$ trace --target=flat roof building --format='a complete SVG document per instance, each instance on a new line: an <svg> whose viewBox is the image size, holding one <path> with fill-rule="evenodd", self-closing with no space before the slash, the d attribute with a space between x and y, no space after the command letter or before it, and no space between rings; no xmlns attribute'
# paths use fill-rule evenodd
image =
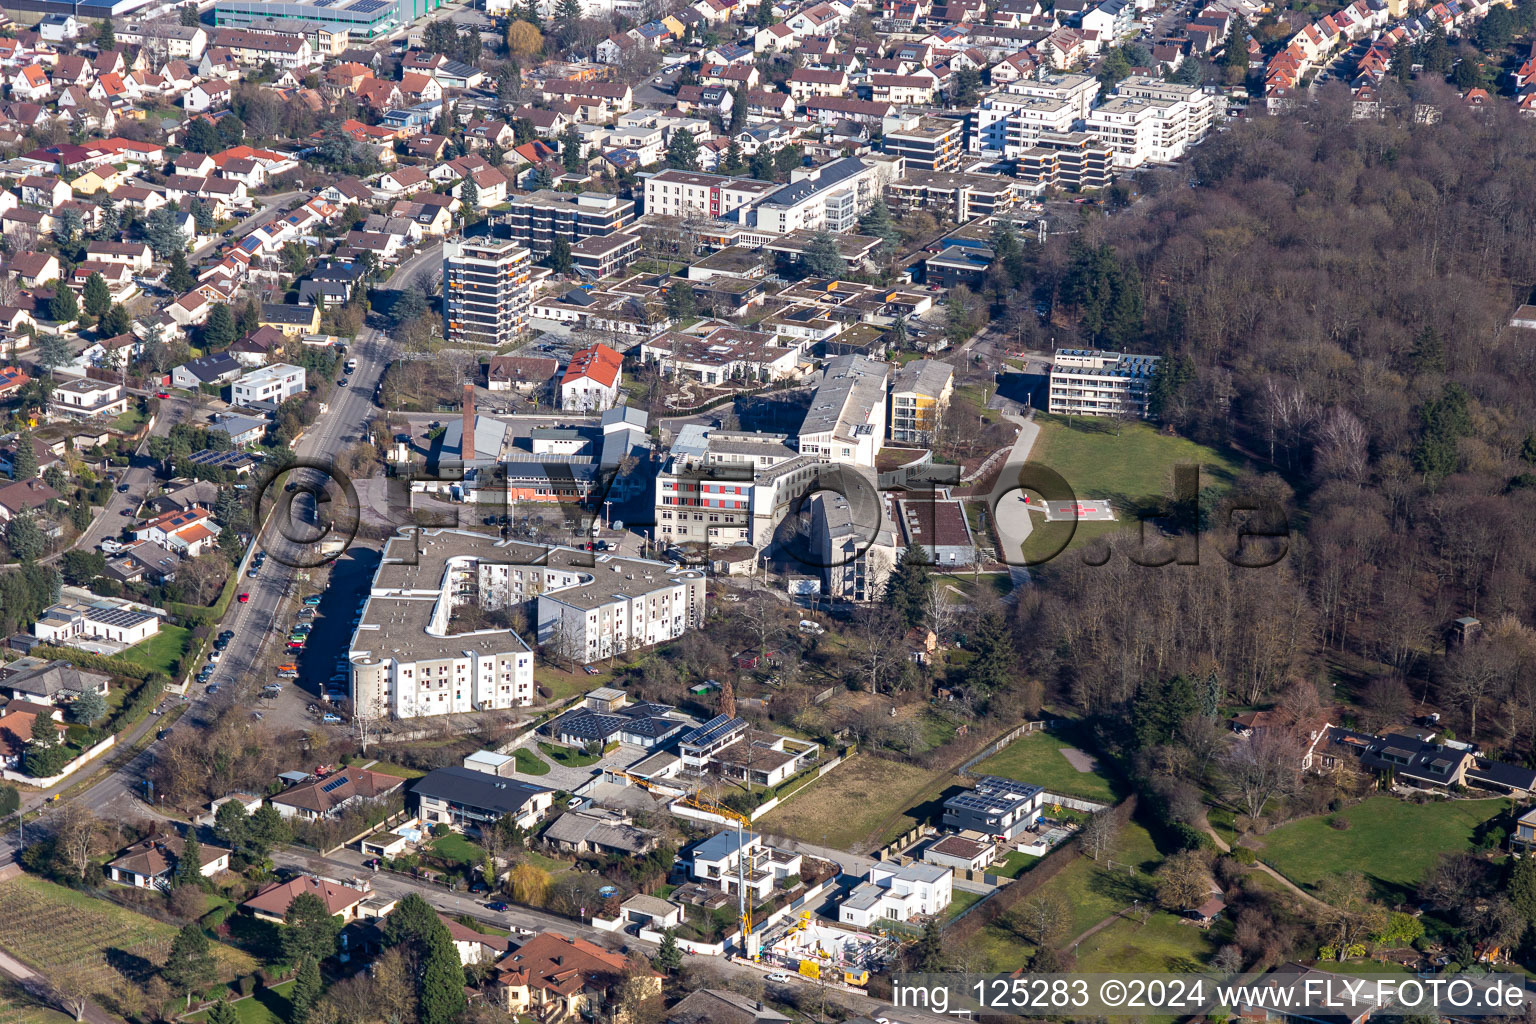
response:
<svg viewBox="0 0 1536 1024"><path fill-rule="evenodd" d="M1055 414L1147 417L1150 387L1161 357L1129 354L1101 350L1057 349L1050 369L1048 411Z"/></svg>
<svg viewBox="0 0 1536 1024"><path fill-rule="evenodd" d="M353 702L359 714L403 718L522 706L534 702L533 653L528 642L509 628L453 632L454 609L469 604L492 610L533 602L538 641L560 656L586 663L620 650L633 650L671 639L704 619L704 574L665 563L504 541L480 532L409 529L389 539L349 647Z"/></svg>

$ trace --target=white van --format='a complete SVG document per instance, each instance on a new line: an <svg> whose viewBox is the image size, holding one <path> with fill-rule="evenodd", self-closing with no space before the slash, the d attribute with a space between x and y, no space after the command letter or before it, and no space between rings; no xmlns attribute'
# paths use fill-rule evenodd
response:
<svg viewBox="0 0 1536 1024"><path fill-rule="evenodd" d="M98 546L104 554L113 554L118 552L123 549L124 545L120 542L112 538L102 539Z"/></svg>

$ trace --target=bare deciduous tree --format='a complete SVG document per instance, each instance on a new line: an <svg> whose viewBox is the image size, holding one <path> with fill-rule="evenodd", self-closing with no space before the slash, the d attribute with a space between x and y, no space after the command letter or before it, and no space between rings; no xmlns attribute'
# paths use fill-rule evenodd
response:
<svg viewBox="0 0 1536 1024"><path fill-rule="evenodd" d="M1301 769L1299 745L1289 733L1280 729L1266 729L1238 741L1222 760L1223 772L1235 798L1251 818L1260 817L1272 800L1293 792L1298 782Z"/></svg>
<svg viewBox="0 0 1536 1024"><path fill-rule="evenodd" d="M1093 860L1098 861L1112 850L1119 833L1119 822L1115 817L1112 809L1104 809L1091 816L1082 828L1078 838L1083 849Z"/></svg>

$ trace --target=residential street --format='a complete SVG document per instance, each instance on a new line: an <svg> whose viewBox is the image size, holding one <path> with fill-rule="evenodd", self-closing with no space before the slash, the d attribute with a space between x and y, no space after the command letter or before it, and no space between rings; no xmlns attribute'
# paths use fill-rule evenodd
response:
<svg viewBox="0 0 1536 1024"><path fill-rule="evenodd" d="M221 245L238 241L257 228L269 222L287 210L288 204L300 196L308 196L309 192L291 191L270 196L260 197L260 207L254 214L240 222L230 238L219 237L199 248L189 256L188 262L192 265L205 258Z"/></svg>
<svg viewBox="0 0 1536 1024"><path fill-rule="evenodd" d="M290 563L311 564L314 556L304 551L313 541L308 525L277 521L275 515L257 545L270 551L267 564L256 579L241 578L237 591L251 594L248 603L233 602L221 626L236 632L210 682L225 684L213 697L194 683L187 689L192 705L173 729L205 722L204 707L209 700L230 701L235 699L234 679L250 679L283 616L290 613L286 602L296 582ZM373 390L390 358L392 343L384 332L371 327L360 335L349 353L359 361L350 387L331 389L327 408L294 447L299 459L328 464L377 411L372 401ZM94 768L95 775L110 764L110 772L69 799L100 813L132 818L149 810L142 800L144 781L154 758L153 743L143 751L128 757L110 752ZM87 534L92 544L127 520L119 512L141 500L153 474L147 462L139 458L123 479L132 486L128 494L113 493L112 503ZM381 289L402 288L429 276L440 265L441 247L436 245L401 265ZM171 406L173 412L157 421L154 433L169 433L170 425L190 415L191 403L185 399L162 401L162 409ZM81 778L66 780L50 790L27 793L23 799L24 810L34 810L51 796L80 785ZM118 739L124 751L163 721L153 714ZM16 832L0 835L0 857L8 861L15 850ZM88 779L94 771L87 767L83 776Z"/></svg>

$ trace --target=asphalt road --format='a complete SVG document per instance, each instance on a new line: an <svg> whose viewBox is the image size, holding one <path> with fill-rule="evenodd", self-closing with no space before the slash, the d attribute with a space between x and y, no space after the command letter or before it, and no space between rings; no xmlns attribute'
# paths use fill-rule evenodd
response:
<svg viewBox="0 0 1536 1024"><path fill-rule="evenodd" d="M270 552L267 562L256 580L242 576L238 591L250 594L248 602L233 602L220 628L236 631L210 682L220 684L220 692L210 697L203 687L192 684L188 690L191 706L173 728L195 728L209 719L210 699L229 703L239 698L250 701L266 681L252 674L264 664L264 650L282 639L273 627L285 629L292 613L290 594L296 585L294 564L313 562L315 556L300 549L309 547L314 537L307 525L273 519L257 544ZM384 332L371 327L358 337L348 354L360 361L348 388L332 388L327 408L294 447L299 458L327 465L352 437L364 431L364 423L378 412L372 401L373 391L391 356L392 342ZM69 799L97 812L127 818L150 810L142 801L143 783L154 756L154 743L135 755L108 755L110 772ZM136 461L127 478L130 494L113 494L112 504L92 529L116 529L121 509L140 499L151 477L149 467ZM401 288L440 272L441 246L426 250L399 266L384 288ZM118 741L125 751L148 731L159 729L162 719L150 716ZM25 810L34 810L48 798L79 784L68 779L52 790L28 794L23 801ZM15 848L16 832L0 836L0 858L8 858ZM178 419L190 415L190 401L168 400ZM169 432L172 417L157 422L156 432Z"/></svg>
<svg viewBox="0 0 1536 1024"><path fill-rule="evenodd" d="M636 108L651 106L666 109L675 103L676 83L684 67L680 65L672 69L649 77L634 90L634 100ZM659 86L656 82L657 77L664 79Z"/></svg>
<svg viewBox="0 0 1536 1024"><path fill-rule="evenodd" d="M286 212L288 204L301 195L308 196L307 192L291 191L261 198L260 209L244 220L234 230L234 234L228 238L220 237L206 244L191 254L188 262L193 264L210 255L222 245L231 245L243 238L252 231Z"/></svg>

